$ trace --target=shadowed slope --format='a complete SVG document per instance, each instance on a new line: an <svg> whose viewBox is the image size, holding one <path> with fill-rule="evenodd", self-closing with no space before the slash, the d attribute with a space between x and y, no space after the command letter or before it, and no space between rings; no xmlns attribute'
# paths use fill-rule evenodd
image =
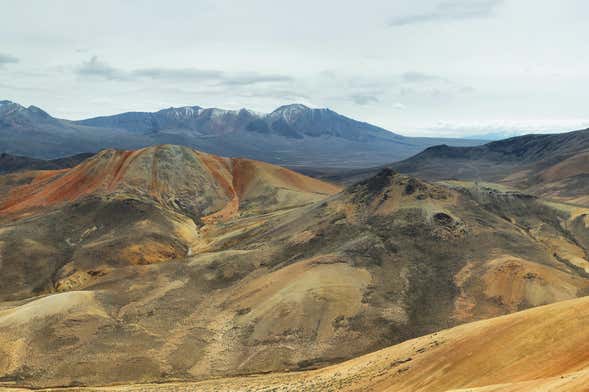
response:
<svg viewBox="0 0 589 392"><path fill-rule="evenodd" d="M43 160L2 153L0 156L0 174L29 170L58 170L75 166L94 154L84 153L72 156L50 160Z"/></svg>

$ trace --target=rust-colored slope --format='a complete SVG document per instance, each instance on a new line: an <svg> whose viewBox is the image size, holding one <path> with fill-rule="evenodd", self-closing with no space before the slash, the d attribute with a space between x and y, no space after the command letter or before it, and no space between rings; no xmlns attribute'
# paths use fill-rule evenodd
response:
<svg viewBox="0 0 589 392"><path fill-rule="evenodd" d="M105 150L74 168L46 173L42 172L29 184L13 188L0 206L0 213L12 213L38 207L50 206L78 199L101 190L110 190L114 189L123 176L124 170L132 156L139 154L141 150L135 152L125 151Z"/></svg>
<svg viewBox="0 0 589 392"><path fill-rule="evenodd" d="M477 387L494 384L519 382L563 375L589 368L589 329L585 328L589 320L589 297L536 308L506 316L465 325L409 341L316 373L320 378L337 377L337 373L347 374L347 378L358 377L358 383L349 385L348 390L427 391L443 391L456 388Z"/></svg>
<svg viewBox="0 0 589 392"><path fill-rule="evenodd" d="M208 224L218 221L224 221L229 219L237 214L239 209L239 197L234 187L234 182L232 170L232 164L230 159L220 157L204 153L196 153L200 159L207 168L213 177L221 187L230 201L222 208L216 212L203 217L203 221Z"/></svg>
<svg viewBox="0 0 589 392"><path fill-rule="evenodd" d="M223 158L199 152L198 156L203 162L231 200L220 210L203 218L204 223L213 223L219 221L225 221L238 215L243 207L252 207L257 211L263 213L275 209L285 208L305 204L339 192L341 188L335 185L311 178L281 167L253 160L237 158L233 159Z"/></svg>
<svg viewBox="0 0 589 392"><path fill-rule="evenodd" d="M190 204L196 199L201 200L191 207L192 212L208 217L205 222L228 219L238 214L242 201L255 201L255 206L260 207L267 200L279 201L269 208L280 208L307 203L337 192L341 189L336 186L295 173L289 170L265 163L243 159L229 159L203 153L184 147L169 145L163 145L131 151L105 150L71 169L38 173L25 184L11 188L0 202L0 214L9 214L53 206L79 199L85 196L121 193L135 197L148 197L170 207L177 207L177 201L186 198ZM32 175L24 172L20 177Z"/></svg>
<svg viewBox="0 0 589 392"><path fill-rule="evenodd" d="M341 188L335 185L302 175L291 170L278 166L258 161L237 158L232 160L233 164L233 175L237 190L241 197L245 197L250 192L256 192L255 186L259 186L264 182L279 188L300 192L330 195L338 192Z"/></svg>

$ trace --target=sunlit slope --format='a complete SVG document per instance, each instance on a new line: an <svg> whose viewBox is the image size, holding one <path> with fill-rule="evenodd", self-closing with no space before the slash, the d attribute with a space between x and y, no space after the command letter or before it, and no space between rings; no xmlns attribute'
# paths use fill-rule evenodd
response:
<svg viewBox="0 0 589 392"><path fill-rule="evenodd" d="M397 391L443 391L460 388L468 388L507 383L514 385L488 388L480 391L529 390L533 388L559 388L554 390L581 391L588 387L582 380L588 380L589 356L589 297L566 301L513 314L469 324L419 338L322 370L300 374L261 378L248 384L248 379L240 380L244 388L276 384L293 388L305 386L314 389ZM232 381L218 383L219 387L240 385ZM579 374L561 377L578 371L585 371Z"/></svg>
<svg viewBox="0 0 589 392"><path fill-rule="evenodd" d="M313 371L271 374L241 378L228 378L195 383L183 383L134 385L123 385L99 390L153 391L245 391L293 390L322 391L326 390L349 391L453 391L457 392L524 391L586 391L589 378L589 329L585 328L589 320L589 298L581 298L540 307L500 317L467 324L408 341L340 364ZM69 388L66 390L98 390L97 388Z"/></svg>

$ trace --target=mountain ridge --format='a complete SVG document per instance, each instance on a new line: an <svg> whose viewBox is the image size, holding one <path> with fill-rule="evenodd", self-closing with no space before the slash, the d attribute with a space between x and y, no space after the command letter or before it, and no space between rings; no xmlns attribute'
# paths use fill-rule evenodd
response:
<svg viewBox="0 0 589 392"><path fill-rule="evenodd" d="M329 109L313 109L300 104L284 105L267 114L261 114L247 109L229 110L191 106L164 109L154 112L130 112L75 121L54 118L47 114L43 115L34 107L27 108L8 101L3 101L4 112L0 108L0 152L40 159L51 159L80 153L95 152L105 148L135 149L157 144L179 144L217 155L235 157L240 156L286 166L369 167L409 157L429 146L443 142L459 145L475 145L478 141L457 139L415 138L398 135L376 126L341 115Z"/></svg>
<svg viewBox="0 0 589 392"><path fill-rule="evenodd" d="M4 174L21 171L30 170L55 170L73 167L95 154L89 153L82 153L71 156L49 160L36 159L32 158L4 153L0 153L0 174Z"/></svg>
<svg viewBox="0 0 589 392"><path fill-rule="evenodd" d="M378 136L383 138L392 137L402 138L402 136L365 122L357 121L337 113L327 108L313 108L300 104L290 104L281 106L268 113L257 113L245 108L230 110L215 108L205 108L197 106L172 107L154 112L130 112L75 121L78 124L92 126L116 127L118 126L131 131L138 131L138 127L121 123L121 119L134 117L146 121L156 122L156 126L151 131L162 130L172 128L164 121L172 119L177 119L184 122L173 126L182 125L187 128L195 130L197 126L201 126L201 132L208 134L214 133L215 129L205 122L222 118L229 118L234 127L233 132L245 130L266 133L274 131L287 137L300 139L305 136L318 136L327 135L356 138L373 136ZM349 128L358 128L368 133L367 135L362 135L357 131L349 135L337 133L338 128L342 128L345 124ZM321 132L306 129L303 127L313 121L323 121ZM265 121L265 125L250 123L256 121ZM335 121L337 124L329 124ZM306 124L298 124L302 122Z"/></svg>
<svg viewBox="0 0 589 392"><path fill-rule="evenodd" d="M445 145L429 147L422 152L410 158L390 165L394 169L430 180L441 180L452 179L496 182L551 199L587 205L589 188L585 180L589 175L589 128L560 134L532 134L514 137L473 147L454 147Z"/></svg>

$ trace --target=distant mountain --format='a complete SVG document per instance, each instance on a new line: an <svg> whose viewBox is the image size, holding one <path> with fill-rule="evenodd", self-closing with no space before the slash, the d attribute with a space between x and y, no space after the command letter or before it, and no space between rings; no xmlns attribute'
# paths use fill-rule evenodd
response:
<svg viewBox="0 0 589 392"><path fill-rule="evenodd" d="M95 152L101 149L104 144L112 144L124 148L145 144L145 138L127 133L101 128L95 128L78 125L70 121L55 118L36 106L25 107L10 101L0 101L0 151L14 155L18 155L41 159L54 159L81 153Z"/></svg>
<svg viewBox="0 0 589 392"><path fill-rule="evenodd" d="M404 137L375 126L348 118L328 109L312 109L300 104L293 104L280 107L269 114L259 114L246 109L236 110L226 110L214 108L205 109L198 106L165 109L154 113L144 112L130 112L112 116L100 117L77 121L77 124L88 126L121 129L136 133L181 132L196 135L218 135L226 133L251 132L268 135L275 135L293 139L302 139L306 137L316 137L329 136L354 141L370 141L374 139L395 140L403 140Z"/></svg>
<svg viewBox="0 0 589 392"><path fill-rule="evenodd" d="M282 106L268 114L260 114L247 109L231 110L193 106L166 109L155 112L131 112L77 121L56 119L37 107L31 106L27 108L9 101L0 101L0 152L46 159L109 148L133 149L158 144L181 144L219 155L235 157L246 157L294 167L368 167L391 162L409 157L430 146L443 143L459 146L475 145L480 142L474 140L406 137L373 125L343 116L329 109L314 109L298 104Z"/></svg>
<svg viewBox="0 0 589 392"><path fill-rule="evenodd" d="M472 147L456 147L445 145L431 147L411 158L391 165L395 170L431 180L456 179L498 182L525 190L541 196L585 204L589 204L589 136L589 129L559 134L527 135L516 137Z"/></svg>
<svg viewBox="0 0 589 392"><path fill-rule="evenodd" d="M446 144L430 147L412 157L405 160L368 168L304 168L301 173L320 179L347 185L369 178L384 168L389 168L401 173L413 175L430 181L459 180L500 183L540 196L561 201L571 202L589 206L589 137L589 129L558 134L531 134L488 143L483 145L466 147L450 146Z"/></svg>
<svg viewBox="0 0 589 392"><path fill-rule="evenodd" d="M0 174L3 174L27 170L56 170L73 167L93 155L92 153L83 153L72 156L50 160L45 160L26 157L4 153L0 153Z"/></svg>
<svg viewBox="0 0 589 392"><path fill-rule="evenodd" d="M495 131L497 132L492 132L481 134L477 134L466 136L463 138L468 139L482 140L489 141L493 141L505 139L519 136L530 133L532 132L507 131Z"/></svg>

